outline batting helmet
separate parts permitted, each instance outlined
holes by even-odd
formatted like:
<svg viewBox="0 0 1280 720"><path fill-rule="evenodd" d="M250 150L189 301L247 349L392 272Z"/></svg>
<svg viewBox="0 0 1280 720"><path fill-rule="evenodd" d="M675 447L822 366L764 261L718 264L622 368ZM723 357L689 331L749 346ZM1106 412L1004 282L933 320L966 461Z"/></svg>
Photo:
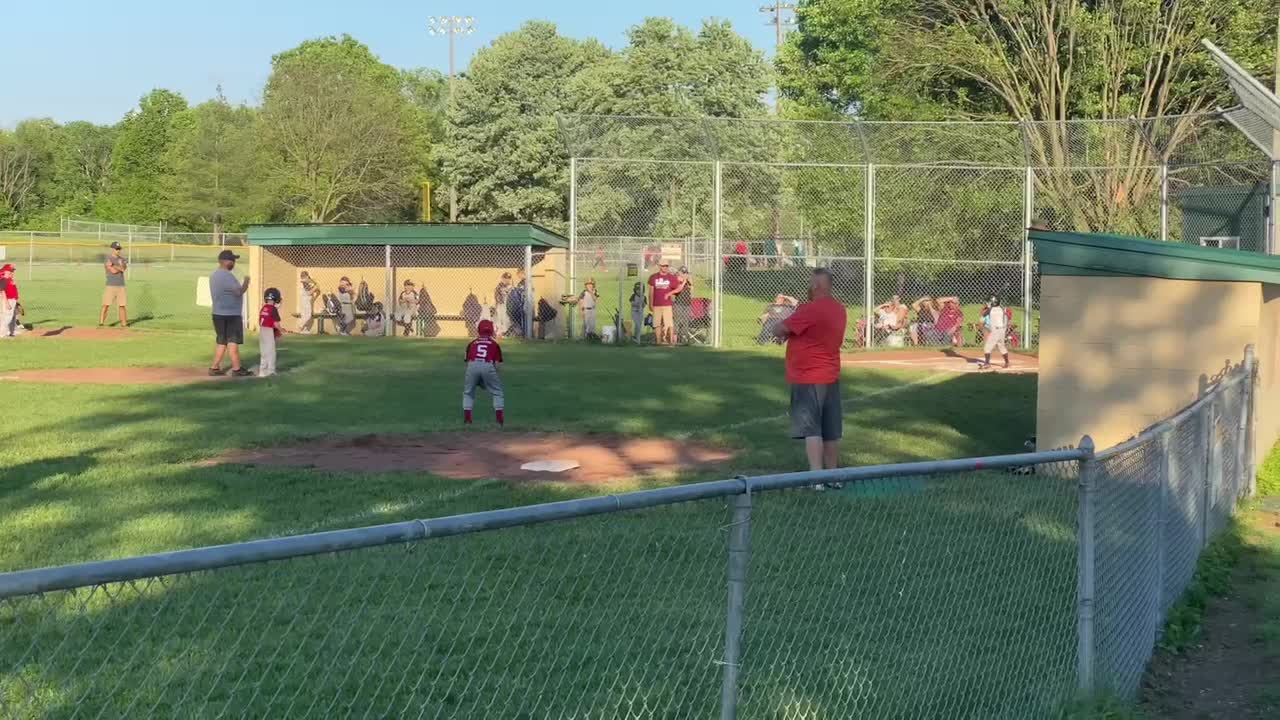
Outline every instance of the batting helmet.
<svg viewBox="0 0 1280 720"><path fill-rule="evenodd" d="M477 329L479 336L492 336L494 333L494 326L491 320L481 320L478 324Z"/></svg>
<svg viewBox="0 0 1280 720"><path fill-rule="evenodd" d="M282 303L282 295L279 289L273 287L267 289L264 293L264 301L267 302Z"/></svg>

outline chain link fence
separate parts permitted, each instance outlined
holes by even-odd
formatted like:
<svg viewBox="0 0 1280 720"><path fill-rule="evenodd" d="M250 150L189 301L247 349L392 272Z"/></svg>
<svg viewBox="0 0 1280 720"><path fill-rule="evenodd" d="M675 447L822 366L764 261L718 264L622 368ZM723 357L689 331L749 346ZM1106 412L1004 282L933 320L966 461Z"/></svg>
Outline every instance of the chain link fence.
<svg viewBox="0 0 1280 720"><path fill-rule="evenodd" d="M838 275L837 294L849 308L851 346L973 345L984 302L995 296L1011 314L1013 344L1033 345L1037 330L1035 263L1025 230L1034 221L1054 230L1118 233L1259 252L1271 249L1272 159L1239 126L1232 112L1111 121L902 123L566 116L559 121L571 157L570 240L576 261L598 248L662 246L676 240L706 239L711 246L701 288L711 311L712 345L733 347L768 342L760 330L805 291L803 268L828 266ZM571 271L566 292L580 293L586 277L579 262ZM612 300L625 317L626 301Z"/></svg>
<svg viewBox="0 0 1280 720"><path fill-rule="evenodd" d="M1082 690L1134 695L1169 608L1190 580L1200 553L1251 489L1252 356L1188 408L1121 445L1095 455L1092 448L745 478L49 569L0 574L0 717L420 717L731 718L878 717L1035 718L1058 716Z"/></svg>

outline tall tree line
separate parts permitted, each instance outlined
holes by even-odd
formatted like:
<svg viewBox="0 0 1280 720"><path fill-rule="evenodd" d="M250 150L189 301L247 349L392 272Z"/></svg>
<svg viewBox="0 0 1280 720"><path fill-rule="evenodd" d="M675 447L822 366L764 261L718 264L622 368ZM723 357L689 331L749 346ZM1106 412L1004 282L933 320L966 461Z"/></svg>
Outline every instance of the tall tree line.
<svg viewBox="0 0 1280 720"><path fill-rule="evenodd" d="M531 22L478 51L450 97L447 79L433 70L396 68L382 62L369 48L349 36L314 39L276 55L260 104L234 105L221 95L192 106L180 94L160 88L149 93L118 124L107 126L33 119L0 133L0 228L55 228L61 216L90 215L110 222L163 223L177 231L237 230L253 222L372 222L417 219L421 182L458 187L462 220L523 220L564 227L568 181L564 143L556 123L557 114L576 112L742 116L762 113L771 71L763 56L725 23L709 22L695 32L664 19L650 19L630 30L628 45L614 52L597 41L561 37L552 23Z"/></svg>

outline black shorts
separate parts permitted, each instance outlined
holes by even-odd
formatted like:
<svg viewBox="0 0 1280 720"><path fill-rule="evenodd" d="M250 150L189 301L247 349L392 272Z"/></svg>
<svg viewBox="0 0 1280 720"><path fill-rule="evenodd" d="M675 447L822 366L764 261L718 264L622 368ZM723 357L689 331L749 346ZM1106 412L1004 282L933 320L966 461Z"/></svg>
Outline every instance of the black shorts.
<svg viewBox="0 0 1280 720"><path fill-rule="evenodd" d="M843 429L840 382L830 384L791 384L791 401L790 414L792 439L802 439L812 437L820 437L825 441L841 440Z"/></svg>
<svg viewBox="0 0 1280 720"><path fill-rule="evenodd" d="M243 344L243 319L239 316L213 315L213 325L215 332L217 345L223 345L234 344L239 345Z"/></svg>

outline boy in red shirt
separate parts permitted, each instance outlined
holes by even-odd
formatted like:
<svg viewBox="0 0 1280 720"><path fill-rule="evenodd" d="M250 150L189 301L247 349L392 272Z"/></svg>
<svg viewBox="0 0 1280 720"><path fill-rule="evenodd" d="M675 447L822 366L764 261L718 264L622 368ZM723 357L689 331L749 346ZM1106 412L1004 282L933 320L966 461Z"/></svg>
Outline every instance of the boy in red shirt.
<svg viewBox="0 0 1280 720"><path fill-rule="evenodd" d="M283 331L278 307L282 302L281 292L275 288L268 288L264 293L264 303L259 314L259 329L260 359L258 377L267 377L276 374L276 353L277 339L281 336Z"/></svg>
<svg viewBox="0 0 1280 720"><path fill-rule="evenodd" d="M778 325L777 336L787 342L785 362L786 380L791 388L791 434L794 439L804 439L810 470L832 469L838 466L840 440L842 436L842 407L840 385L840 352L847 326L847 311L832 295L832 278L828 270L814 269L810 284L810 302L800 305L792 315Z"/></svg>
<svg viewBox="0 0 1280 720"><path fill-rule="evenodd" d="M17 307L19 298L15 275L15 268L10 264L5 264L0 270L0 337L12 337L16 336L17 320Z"/></svg>
<svg viewBox="0 0 1280 720"><path fill-rule="evenodd" d="M492 396L498 426L504 425L504 391L498 372L498 367L503 361L501 348L493 338L494 326L490 320L483 320L478 323L477 330L479 336L468 344L466 351L466 369L464 379L463 401L464 423L471 425L476 386L489 390Z"/></svg>

